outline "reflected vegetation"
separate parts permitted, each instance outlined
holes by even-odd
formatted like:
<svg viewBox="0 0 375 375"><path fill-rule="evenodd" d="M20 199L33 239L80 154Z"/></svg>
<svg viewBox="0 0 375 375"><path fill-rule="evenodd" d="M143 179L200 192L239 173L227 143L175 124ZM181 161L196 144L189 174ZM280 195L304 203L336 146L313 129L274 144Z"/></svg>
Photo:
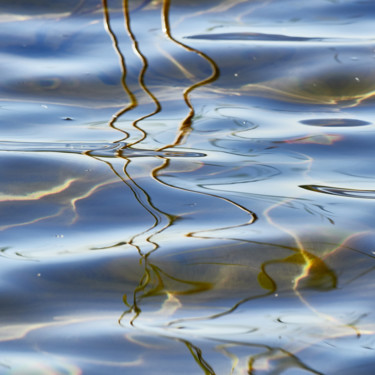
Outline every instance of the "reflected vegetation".
<svg viewBox="0 0 375 375"><path fill-rule="evenodd" d="M188 373L227 374L335 373L344 367L330 362L357 363L359 356L373 366L374 331L372 299L374 261L371 201L375 196L371 188L353 188L373 183L372 159L364 155L359 173L347 153L346 144L356 135L356 149L372 150L372 114L365 111L356 119L357 110L371 106L374 92L373 68L367 62L375 53L365 44L332 47L334 39L318 35L298 35L296 28L284 34L262 26L263 12L276 6L273 1L202 2L85 0L53 6L38 0L34 6L43 8L43 22L81 24L56 39L35 25L36 37L26 41L30 62L43 57L43 68L32 66L26 80L21 72L13 72L0 92L3 113L13 110L10 103L23 103L34 110L54 110L52 124L59 131L45 138L42 127L30 138L11 133L0 141L1 173L6 177L0 183L0 208L9 215L0 216L0 232L3 236L0 254L9 267L2 276L8 285L16 280L27 287L14 302L11 293L3 289L5 324L0 330L0 343L32 347L23 367L18 366L18 351L0 359L0 369L13 374L28 368L39 373L103 373L109 369L139 373L178 372L183 365ZM104 69L90 64L73 73L53 59L76 53L80 47L91 56L102 57ZM14 15L0 23L35 22L35 13L22 15L23 1L18 1L2 8ZM2 42L5 58L20 54L20 44ZM24 274L16 276L19 262L26 264ZM351 57L355 53L366 61L357 65ZM287 30L299 20L284 19ZM95 34L100 29L98 43L87 44ZM77 107L87 115L76 121ZM22 313L28 302L31 307L26 319ZM52 64L62 77L53 76Z"/></svg>
<svg viewBox="0 0 375 375"><path fill-rule="evenodd" d="M144 265L144 273L138 285L133 294L132 302L128 303L128 298L124 294L124 303L130 308L122 315L120 322L126 314L134 314L131 325L141 312L140 304L145 297L152 297L160 295L172 296L188 294L201 293L212 288L212 283L203 281L185 280L167 273L151 262L149 256L160 247L154 238L173 225L179 217L165 212L154 205L151 197L131 176L128 171L128 167L131 161L122 152L121 157L125 159L123 174L125 178L120 175L109 162L104 161L110 168L132 191L139 204L153 217L154 224L146 230L133 236L127 243L136 248L141 257L141 261ZM195 83L183 90L182 97L190 113L181 122L175 140L171 143L159 148L158 152L173 147L182 145L184 140L191 132L192 120L196 113L189 97L190 93L197 88L215 81L219 76L219 70L214 61L204 53L178 41L172 36L169 18L170 1L163 1L162 8L162 27L168 40L192 53L196 53L212 67L212 74L208 77ZM139 85L150 97L155 104L155 110L133 121L131 125L141 132L141 138L124 146L124 149L131 149L146 138L146 132L137 124L161 111L161 105L145 84L145 75L148 65L146 57L142 54L135 36L131 29L129 6L126 0L123 3L125 29L133 44L133 48L142 61L142 67L138 79ZM118 46L118 41L110 26L110 15L107 2L103 1L106 28L110 35L116 52L119 56L122 69L122 84L126 93L129 97L130 104L115 114L108 125L122 131L115 126L118 119L127 112L138 106L137 100L126 84L126 66L125 59ZM150 176L156 181L172 191L178 188L161 181L158 175L170 167L170 158L164 157L160 154L161 163L150 171ZM202 196L206 196L232 205L248 214L249 220L241 225L251 225L256 219L255 214L231 200L221 197L193 191L186 189L181 190ZM141 237L149 246L150 250L144 251L142 246L137 244ZM178 64L183 74L186 72L187 78L191 78L190 72ZM172 290L166 286L172 282L178 289ZM122 242L113 246L124 245ZM222 229L215 227L214 231ZM128 136L118 141L123 141ZM189 232L186 236L192 236Z"/></svg>
<svg viewBox="0 0 375 375"><path fill-rule="evenodd" d="M133 236L127 243L138 251L144 269L143 274L130 299L126 293L123 298L125 305L129 308L120 316L120 323L125 324L127 316L131 325L137 326L136 319L142 316L142 304L145 299L164 295L166 299L161 310L167 316L171 314L170 307L174 312L183 307L181 296L208 292L218 286L206 268L204 278L199 279L176 276L186 274L185 267L175 267L172 273L167 272L153 262L151 254L160 248L156 238L165 230L175 224L179 217L168 213L155 206L151 197L131 176L127 169L131 160L121 155L126 160L123 171L124 178L107 162L111 169L132 191L140 205L153 217L154 223L150 228ZM293 292L304 305L321 319L353 329L356 335L360 335L360 330L354 325L338 321L332 316L320 312L307 301L303 295L304 288L322 291L336 290L338 282L336 273L324 260L327 253L311 253L296 234L283 228L271 219L270 214L278 205L288 205L288 199L281 202L265 210L264 215L273 226L287 233L294 240L295 246L285 246L285 250L289 250L291 254L279 259L270 259L261 263L257 279L260 286L266 292L259 294L252 294L236 302L227 310L207 317L187 318L189 320L213 320L234 312L242 305L253 300L276 295L284 281L279 282L272 274L272 270L283 271L283 279L287 278L287 282L291 283ZM171 1L164 0L162 6L162 27L169 41L187 50L200 56L209 63L213 73L208 77L191 85L183 91L183 98L189 110L188 115L181 121L175 141L159 148L161 150L182 145L190 133L195 112L189 96L192 91L219 78L219 70L215 62L204 53L178 41L172 35L169 17ZM248 357L247 368L248 374L254 374L259 362L265 361L267 368L275 368L278 373L287 369L295 367L316 374L321 374L303 363L293 353L278 347L270 347L252 344L266 350ZM141 51L135 35L131 29L130 16L127 0L123 3L125 29L133 44L133 48L142 61L142 67L138 79L139 85L155 104L155 111L137 118L131 125L140 132L140 138L123 147L129 148L141 142L147 137L147 133L141 128L142 121L162 111L161 105L145 84L145 76L148 66L147 60ZM131 103L115 114L109 125L126 134L120 141L124 141L130 135L123 130L116 127L117 120L123 115L138 106L136 96L131 92L126 83L126 65L124 56L119 49L117 39L110 26L110 15L107 2L103 1L106 25L122 67L122 85ZM215 374L214 370L204 357L202 350L190 341L182 340L198 365L205 374ZM269 89L274 93L281 92L283 97L302 100L313 98L313 91L306 89L303 94L291 90L289 95L283 87L284 83L278 83ZM170 159L161 157L161 164L150 171L150 176L156 181L173 190L178 187L165 183L158 176L170 167ZM209 194L219 202L223 200L248 213L250 220L234 227L238 228L252 224L256 221L256 214L232 201L216 195ZM332 102L354 100L357 96L347 96L349 90L345 88L346 96L336 100L336 93L330 93L329 97ZM322 103L328 102L322 94L322 88L317 89L317 84L312 82L310 86L318 92ZM168 323L170 327L183 324L187 320L179 318ZM138 244L142 236L150 249L144 252L143 246ZM186 78L190 78L189 71L178 64ZM226 274L229 263L221 263L220 266ZM329 255L337 250L339 245L327 251ZM210 229L219 232L232 227ZM183 189L197 195L205 193ZM237 366L233 365L232 373ZM186 235L192 236L193 232Z"/></svg>

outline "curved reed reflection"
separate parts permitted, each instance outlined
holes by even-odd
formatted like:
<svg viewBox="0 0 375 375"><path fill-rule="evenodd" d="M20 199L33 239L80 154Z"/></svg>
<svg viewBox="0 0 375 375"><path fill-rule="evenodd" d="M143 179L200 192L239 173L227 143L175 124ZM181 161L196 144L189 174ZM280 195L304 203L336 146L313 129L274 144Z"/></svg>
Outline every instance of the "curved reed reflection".
<svg viewBox="0 0 375 375"><path fill-rule="evenodd" d="M141 257L140 261L144 263L144 274L133 294L132 304L128 304L128 299L124 295L124 302L129 308L120 319L133 311L134 316L131 322L140 315L141 309L139 305L141 300L147 297L170 292L164 288L163 276L168 278L187 288L174 293L196 293L212 288L209 283L184 280L168 274L150 262L149 255L158 249L159 245L153 238L173 225L177 218L157 208L146 190L141 187L132 177L128 171L132 162L119 152L118 156L126 159L122 172L118 172L108 161L92 156L106 163L109 167L130 189L142 208L153 218L153 225L141 232L134 235L125 243L136 248ZM191 130L191 124L195 112L189 96L194 89L214 81L218 78L219 74L218 68L213 60L203 53L178 41L172 36L169 19L170 1L164 1L162 9L162 20L164 32L169 40L187 50L200 56L209 63L212 69L212 75L188 87L183 93L183 98L190 111L181 124L176 138L174 142L158 149L158 151L181 144ZM147 87L145 83L145 74L148 67L148 61L141 51L135 36L131 28L130 14L127 0L122 2L124 18L125 29L133 44L133 49L142 62L142 68L139 74L138 83L143 90L151 98L155 105L154 111L135 120L131 125L141 131L142 135L138 140L127 144L125 147L131 147L143 141L146 137L146 133L137 125L143 120L161 111L161 106L158 100ZM116 127L115 123L119 117L138 106L136 97L126 84L127 73L124 55L120 51L118 40L110 25L110 17L107 0L103 0L104 18L107 30L111 37L115 51L119 57L122 74L121 81L125 92L130 99L130 104L115 114L108 126L127 134L121 141L129 137L128 133ZM158 173L168 168L170 159L161 157L162 164L152 169L151 174L152 179L166 187L174 189L176 188L158 180ZM227 199L217 196L216 198L223 199L241 209L249 212L250 220L243 225L251 224L255 219L255 215L244 208ZM123 246L125 242L121 242L113 246ZM147 251L143 249L147 243ZM191 191L196 194L203 194Z"/></svg>
<svg viewBox="0 0 375 375"><path fill-rule="evenodd" d="M157 144L158 149L134 148L139 144L150 144L144 121L162 111L159 96L146 86L149 63L141 48L143 39L136 40L133 12L143 8L149 1L122 2L120 17L122 35L109 7L109 0L103 0L104 21L121 68L121 97L126 95L130 101L107 123L111 129L121 132L121 139L111 144L95 143L0 142L0 151L22 153L16 164L11 161L5 174L14 180L1 183L0 207L11 216L0 223L0 231L7 236L7 230L19 226L39 230L37 223L44 220L50 228L67 228L89 238L82 246L83 250L111 250L85 255L80 264L72 257L73 269L62 260L58 271L49 261L36 262L25 281L33 280L36 289L26 289L15 305L13 291L23 284L18 275L4 274L5 311L24 311L28 303L44 309L45 297L49 295L51 323L9 325L0 331L24 339L39 351L73 353L73 362L79 357L70 343L53 345L46 338L76 337L77 347L87 348L92 368L106 363L92 356L102 347L95 347L95 341L104 343L104 351L110 352L108 366L123 358L122 345L128 332L146 331L145 340L153 341L157 335L171 339L165 362L175 361L173 348L177 343L183 350L183 356L201 373L212 374L224 372L219 363L223 359L231 361L231 373L288 372L320 373L303 362L316 348L308 349L317 343L326 350L330 344L329 339L341 337L354 342L366 334L373 337L373 330L363 331L363 317L355 312L347 317L339 304L333 307L315 302L324 294L335 297L348 285L359 291L354 281L373 271L375 267L354 267L345 280L342 275L352 264L337 268L335 261L346 251L358 251L348 245L349 239L334 235L308 241L316 222L322 222L330 229L341 220L329 204L318 207L320 195L334 203L375 197L375 191L344 189L340 184L307 180L302 163L294 164L287 158L267 163L279 155L277 149L302 144L301 148L340 141L332 136L295 138L284 141L256 143L252 134L241 134L247 147L243 147L234 132L215 142L223 133L211 133L208 155L182 151L180 147L195 130L194 116L199 111L194 104L193 91L217 78L219 73L214 61L201 52L179 42L174 36L169 19L172 1L164 1L161 9L165 43L189 56L193 54L205 67L210 66L213 73L203 80L188 70L184 60L179 66L189 82L173 104L181 105L187 116L175 124L171 138ZM280 166L282 162L303 178L299 186L302 196L296 199L287 182L275 196L260 191L267 183L253 184L263 179L271 183L282 181L287 174ZM58 314L82 315L83 322L94 306L96 319L82 330L72 327L73 337L65 327L57 335L49 329L59 325ZM322 120L306 120L305 125L334 127L368 125L363 121L331 119L325 114ZM131 366L140 366L154 356L138 349L134 358L131 348L126 347ZM130 83L133 76L130 53L139 61L137 90ZM298 221L310 217L318 218L304 233ZM53 250L48 240L48 255L69 253L68 245ZM233 130L224 127L233 119L229 117L215 125L215 132L222 126L227 133ZM365 247L369 254L362 254L365 262L372 259L372 238ZM0 255L12 257L13 248L1 246ZM39 347L37 337L42 324L46 332ZM40 159L53 153L56 159L44 164ZM121 36L131 40L127 51L123 47ZM117 352L106 348L109 341L121 349ZM17 169L17 174L29 173L18 179L8 172ZM113 327L119 332L119 341L113 341ZM256 168L257 155L266 168ZM103 310L111 312L108 316L97 318ZM64 297L73 290L68 306ZM147 96L147 106L143 106L141 95ZM113 319L119 319L119 324L126 329L113 325ZM235 6L227 1L219 1L220 5ZM73 238L73 253L79 247ZM98 226L102 232L91 237ZM273 149L264 157L266 146ZM37 312L36 319L48 317ZM29 312L20 319L30 320ZM162 3L153 1L153 7L159 7ZM56 81L44 82L54 87ZM48 176L43 181L34 176ZM140 215L134 225L133 216ZM120 121L121 116L132 120ZM173 146L176 150L162 151Z"/></svg>
<svg viewBox="0 0 375 375"><path fill-rule="evenodd" d="M172 147L182 144L185 138L187 137L191 130L192 120L195 114L195 111L190 99L190 93L197 88L213 82L218 79L220 72L218 67L214 60L204 53L177 40L172 35L171 28L169 19L171 0L164 0L163 3L162 13L163 27L165 34L170 41L180 46L188 51L196 54L203 58L210 65L212 72L210 76L192 85L183 91L183 96L184 100L189 109L188 115L184 118L179 127L179 129L175 139L171 144L164 146L161 149Z"/></svg>
<svg viewBox="0 0 375 375"><path fill-rule="evenodd" d="M121 84L125 93L127 94L130 100L129 105L114 114L112 120L107 124L112 128L121 132L125 135L121 140L121 141L126 139L130 136L127 132L115 126L115 122L117 121L118 117L137 106L137 100L135 96L128 86L126 82L127 71L126 66L125 58L120 49L118 40L111 26L110 19L110 13L108 8L108 4L107 0L102 0L103 8L104 20L104 24L108 33L111 37L114 49L119 58L120 62L121 72Z"/></svg>
<svg viewBox="0 0 375 375"><path fill-rule="evenodd" d="M153 102L155 106L155 110L150 113L143 116L132 122L132 126L139 130L141 132L141 136L138 140L128 144L128 147L132 146L142 141L146 138L147 134L143 129L138 126L138 123L156 114L161 111L161 104L152 92L150 91L145 83L145 74L147 70L148 66L148 62L146 58L142 53L139 47L138 42L131 28L129 8L128 0L124 0L123 4L126 30L133 44L133 47L140 59L142 63L142 68L139 74L138 81L140 86L145 93L150 97Z"/></svg>
<svg viewBox="0 0 375 375"><path fill-rule="evenodd" d="M146 132L138 126L138 123L147 118L152 116L161 111L161 105L157 99L148 88L145 83L145 76L148 66L148 62L146 58L142 53L139 47L138 42L131 28L130 15L128 0L123 0L122 4L124 17L124 24L125 30L129 37L133 45L133 48L142 63L142 68L138 77L138 82L141 88L151 99L155 105L155 110L152 112L143 116L132 122L132 126L138 130L142 135L139 139L128 144L127 147L137 144L146 138ZM114 114L112 120L107 124L111 127L124 133L125 137L116 142L120 142L128 138L129 138L129 133L115 126L115 124L121 116L134 109L139 105L135 94L132 92L127 84L127 71L125 58L120 49L118 40L110 24L110 14L108 6L108 0L102 0L103 4L104 20L107 32L108 32L112 40L114 49L120 60L120 66L122 74L121 79L121 83L124 91L127 95L129 97L130 103L122 109ZM140 10L147 2L145 2L139 6Z"/></svg>
<svg viewBox="0 0 375 375"><path fill-rule="evenodd" d="M123 295L123 301L127 308L119 318L119 323L122 324L126 316L129 320L132 326L142 313L143 303L147 298L166 296L166 303L175 301L174 309L179 309L181 305L178 296L208 292L215 287L214 282L204 278L196 280L164 269L153 261L151 256L160 246L156 237L175 224L179 217L159 208L150 191L143 187L131 174L130 170L136 161L130 159L120 152L116 155L125 161L119 172L110 162L102 158L90 155L96 159L107 164L114 174L129 188L138 204L152 218L152 224L144 230L135 234L129 239L109 247L128 245L136 249L140 257L140 264L143 268L137 287L133 290L131 298L126 294ZM262 262L256 279L262 291L241 299L225 310L209 316L177 319L170 321L166 326L176 328L175 324L195 320L213 320L232 313L246 302L275 295L279 287L276 279L268 269L275 265L296 266L297 272L286 277L293 283L292 290L304 305L319 316L336 324L341 324L359 333L355 325L342 323L330 315L321 313L308 303L302 294L303 288L308 287L319 290L335 289L337 285L337 275L326 263L324 258L307 249L297 235L279 225L271 219L270 212L288 202L284 200L264 210L263 214L270 224L291 236L296 246L285 246L285 249L293 253L282 258L275 257ZM182 97L190 113L181 121L174 140L170 143L158 148L159 152L165 149L182 145L191 132L195 111L190 95L194 90L215 81L220 73L215 61L204 53L181 42L173 37L169 20L171 0L164 0L162 4L162 22L164 34L170 42L201 57L210 67L212 72L208 77L193 84L184 90ZM218 232L235 228L244 228L254 223L257 219L257 215L246 207L226 197L176 186L163 181L162 174L170 168L171 158L159 155L149 166L149 180L166 190L163 197L168 200L168 192L181 191L196 194L204 198L209 198L235 207L238 212L245 213L247 220L239 224L217 227L205 231ZM156 107L153 111L136 119L131 125L141 133L141 138L124 146L129 148L147 139L147 133L138 125L144 120L153 116L162 110L160 103L145 84L145 76L148 66L147 58L142 53L131 27L128 0L123 0L123 6L125 29L133 44L133 48L143 64L138 77L138 84L153 102ZM103 5L107 29L111 36L114 48L119 57L122 71L121 83L131 103L115 114L113 119L109 122L109 126L127 135L121 141L129 138L129 133L115 126L117 119L139 105L136 97L126 84L127 73L125 59L119 48L118 41L111 28L107 0L103 0ZM277 367L284 367L287 361L287 367L296 367L315 374L321 374L305 365L293 353L281 348L267 347L266 353L251 355L248 360L248 374L254 373L255 363L260 360L275 361ZM183 340L196 362L205 374L215 374L214 370L203 357L202 350L187 340ZM185 237L194 237L198 231L185 233Z"/></svg>
<svg viewBox="0 0 375 375"><path fill-rule="evenodd" d="M215 373L213 369L205 359L203 358L202 351L200 348L194 345L190 342L185 340L181 340L186 346L193 357L195 361L202 370L203 371L205 375L215 375Z"/></svg>

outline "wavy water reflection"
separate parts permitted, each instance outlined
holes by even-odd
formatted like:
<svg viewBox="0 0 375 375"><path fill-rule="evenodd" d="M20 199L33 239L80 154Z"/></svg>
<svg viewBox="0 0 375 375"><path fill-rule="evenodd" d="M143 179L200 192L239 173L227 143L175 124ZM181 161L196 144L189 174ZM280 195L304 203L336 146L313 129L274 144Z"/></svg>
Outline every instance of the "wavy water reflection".
<svg viewBox="0 0 375 375"><path fill-rule="evenodd" d="M32 7L23 0L1 3L3 83L0 89L0 110L3 120L0 148L0 234L1 278L0 373L13 374L121 374L125 373L254 374L324 374L347 373L370 374L374 365L373 274L375 267L373 216L373 72L374 50L367 26L372 23L371 3L319 1L302 6L295 1L210 1L88 0L60 4L37 0Z"/></svg>
<svg viewBox="0 0 375 375"><path fill-rule="evenodd" d="M343 197L347 197L367 199L374 199L375 197L375 191L373 190L348 189L337 187L321 186L307 185L305 186L301 186L302 188L313 191L322 193L329 194L337 195Z"/></svg>

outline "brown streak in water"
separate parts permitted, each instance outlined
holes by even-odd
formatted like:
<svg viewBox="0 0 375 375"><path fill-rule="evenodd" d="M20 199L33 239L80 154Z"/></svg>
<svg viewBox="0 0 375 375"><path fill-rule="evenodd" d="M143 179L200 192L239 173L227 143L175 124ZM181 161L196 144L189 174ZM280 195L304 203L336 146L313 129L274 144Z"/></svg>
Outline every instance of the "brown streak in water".
<svg viewBox="0 0 375 375"><path fill-rule="evenodd" d="M184 343L193 357L195 361L203 371L205 375L216 375L216 374L213 369L203 357L202 352L202 350L188 341L184 340L178 340Z"/></svg>
<svg viewBox="0 0 375 375"><path fill-rule="evenodd" d="M212 289L212 283L187 280L175 277L167 273L158 267L154 265L150 264L150 266L154 271L162 280L161 275L162 274L163 274L168 278L174 281L191 286L193 287L189 289L184 291L175 291L169 292L175 295L185 295L199 293ZM153 293L149 294L152 295L156 295Z"/></svg>
<svg viewBox="0 0 375 375"><path fill-rule="evenodd" d="M162 217L168 217L170 221L169 214L163 212L153 205L151 198L148 193L133 180L127 171L127 168L131 162L131 159L123 157L121 158L125 159L125 164L123 170L125 177L115 170L115 169L111 163L98 157L96 157L87 153L87 155L93 158L106 164L117 177L130 189L133 194L135 198L144 209L153 217L154 223L151 227L144 231L133 236L127 243L132 246L136 247L140 255L143 257L145 256L141 251L138 246L135 245L134 242L137 237L151 230L159 225L162 221ZM157 244L147 240L151 238L149 237L145 240L151 243L154 247L154 249L158 248Z"/></svg>
<svg viewBox="0 0 375 375"><path fill-rule="evenodd" d="M134 127L140 131L142 135L141 138L134 142L128 144L127 147L129 147L139 143L147 137L147 133L142 129L138 125L138 123L147 118L151 117L161 111L161 105L157 98L153 94L148 88L145 83L145 74L148 68L148 62L146 58L142 53L139 47L138 42L131 28L129 8L128 4L128 0L124 0L124 13L126 30L129 36L132 41L134 49L142 62L142 68L139 74L138 81L140 86L143 90L151 99L155 105L155 110L152 112L139 118L132 123L133 127Z"/></svg>
<svg viewBox="0 0 375 375"><path fill-rule="evenodd" d="M119 58L120 62L121 72L122 70L121 82L123 89L130 99L130 103L125 107L113 115L113 118L109 121L108 125L112 128L125 134L125 137L118 141L123 141L129 137L129 134L125 131L115 126L117 119L122 115L137 106L137 100L135 96L132 92L128 87L126 81L127 71L126 66L125 59L119 47L118 40L114 32L111 27L110 22L110 16L108 8L107 0L102 0L104 17L104 21L105 27L112 41L115 51Z"/></svg>
<svg viewBox="0 0 375 375"><path fill-rule="evenodd" d="M168 223L161 229L157 233L161 232L172 224L173 220L169 215L161 211L153 205L151 198L146 191L139 186L131 177L127 171L130 161L129 159L124 158L126 161L123 169L126 179L119 174L110 163L97 158L95 158L106 163L110 168L130 189L136 199L141 205L154 219L154 224L146 230L140 233L135 234L127 243L136 248L141 257L141 263L144 259L145 265L144 273L138 285L133 292L133 301L132 306L128 304L126 295L123 296L124 303L130 308L126 311L119 318L120 325L123 317L128 313L135 312L130 324L140 315L141 311L138 305L140 301L146 294L145 289L149 284L151 280L151 271L148 265L148 254L144 255L140 247L134 243L137 238L157 227L162 221L162 217L168 218ZM123 7L125 22L125 29L133 44L133 47L142 62L142 67L138 79L141 88L145 91L155 104L155 110L151 113L137 119L132 125L143 134L141 138L135 142L129 144L128 147L140 142L145 139L147 135L145 131L137 126L139 122L161 111L161 105L157 99L145 85L144 78L148 65L147 60L141 52L134 34L131 29L129 8L127 0L123 0ZM117 39L110 26L107 0L103 0L103 6L106 26L113 42L114 47L119 57L122 70L122 82L124 90L131 99L131 103L126 107L115 114L113 119L109 122L109 126L126 134L126 140L129 136L129 134L119 129L114 125L118 117L137 106L137 101L134 95L129 89L126 84L126 69L125 60L119 48ZM152 252L158 249L159 245L151 240L155 234L152 234L145 240L151 244L153 248ZM142 199L141 195L146 196L146 202ZM162 280L156 272L157 277L162 284ZM139 292L144 294L139 297Z"/></svg>
<svg viewBox="0 0 375 375"><path fill-rule="evenodd" d="M223 200L237 207L250 215L249 221L241 225L237 225L236 227L248 225L254 223L257 219L257 215L244 207L228 199L223 197L187 189L170 185L160 180L157 173L169 167L170 159L164 158L164 163L152 170L152 177L157 181L165 186L180 190L199 194L211 197L215 197L221 200ZM133 325L135 319L140 315L141 311L137 304L145 297L152 296L159 293L160 287L156 287L153 292L149 292L137 298L136 295L139 291L144 291L147 285L150 281L150 277L145 285L143 285L143 278L134 292L134 302L130 309L122 314L119 320L120 323L124 316L132 311L135 311L136 315L132 318L131 323ZM271 292L249 298L243 301L241 301L228 311L214 316L210 316L210 318L214 318L228 314L236 309L243 303L249 300L263 297L272 294L272 290ZM191 284L200 285L199 289L195 288L187 292L179 293L177 294L188 294L200 292L210 289L212 285L207 285L210 283L194 282L188 282ZM150 266L159 279L162 280L159 272L166 273L150 263ZM173 224L173 222L171 222L149 237L148 240L157 234L163 231ZM147 253L145 257L145 272L149 272L147 265L148 263L148 256L158 248L155 249ZM186 237L193 237L194 233L188 233ZM183 281L179 279L174 280L184 283L188 283L187 281ZM219 228L222 229L232 228L231 227ZM178 323L174 321L169 324ZM173 279L169 274L168 277ZM190 319L182 319L185 320L192 320ZM218 228L213 230L219 230ZM201 321L201 318L197 319Z"/></svg>
<svg viewBox="0 0 375 375"><path fill-rule="evenodd" d="M135 234L128 243L136 248L141 256L140 263L144 262L144 271L139 283L133 292L133 300L130 305L125 294L123 298L124 302L129 309L123 313L119 319L120 325L124 316L133 312L134 314L130 322L132 325L141 312L139 305L142 299L168 292L164 287L163 276L183 284L191 285L187 290L178 292L174 294L188 294L202 292L213 287L210 283L206 283L183 280L169 275L156 266L150 263L148 256L153 252L157 250L159 245L151 239L172 225L175 219L166 213L161 211L154 206L148 193L133 181L127 170L131 160L127 160L123 169L126 179L117 172L110 163L101 160L106 163L119 178L130 188L138 202L154 217L154 224L144 232ZM164 31L170 41L200 56L208 62L212 68L212 74L207 78L188 87L183 94L183 98L189 109L189 113L182 122L175 140L172 144L164 146L160 150L181 144L191 130L191 125L195 112L189 97L190 93L197 88L212 82L218 78L219 72L215 62L203 53L178 41L172 36L169 21L170 0L164 0L162 14ZM128 1L124 0L123 4L126 30L133 43L133 47L142 61L143 67L139 76L139 83L143 90L149 95L156 105L155 111L134 121L132 125L142 132L142 138L131 145L141 142L146 137L146 133L137 126L138 122L153 115L161 110L159 102L147 88L144 82L144 76L148 66L147 60L139 50L138 43L131 29ZM226 201L249 214L250 218L244 225L252 224L256 219L256 215L244 207L226 198L169 185L158 178L158 173L169 167L170 159L163 158L162 164L151 171L151 178L167 187L200 194ZM139 246L135 244L136 238L157 228L162 221L162 217L168 218L168 222L158 230L150 234L146 241L153 245L153 249L144 255ZM123 71L123 81L125 92L127 89L125 84L126 72L125 61L118 47L117 40L110 28L108 11L106 7L106 2L103 0L107 28L111 34L115 48L120 57L121 64ZM117 114L118 116L133 108L132 104ZM146 292L146 288L156 279L156 285ZM139 193L147 198L145 203ZM115 120L111 121L110 126L114 127ZM189 232L188 237L195 235Z"/></svg>
<svg viewBox="0 0 375 375"><path fill-rule="evenodd" d="M123 169L125 177L115 170L112 164L107 161L91 155L88 151L87 155L97 160L105 163L112 171L132 192L135 198L139 203L153 218L154 224L144 231L136 234L130 238L131 239L125 243L136 248L141 257L140 262L144 262L144 271L139 283L133 292L132 304L128 303L126 294L123 297L123 302L130 308L121 314L119 321L120 326L124 316L133 312L134 314L129 324L134 325L134 321L140 314L142 310L139 306L142 299L150 296L159 295L164 289L163 279L160 275L161 270L152 265L148 260L148 256L159 248L158 244L152 241L153 236L163 231L167 228L171 226L174 220L169 214L163 212L154 206L148 193L138 184L132 179L127 170L131 160L128 158L122 157L126 160ZM139 245L135 244L136 238L158 227L165 217L169 221L160 229L146 238L146 241L152 245L153 249L144 255ZM151 281L151 274L153 274L159 281L156 287L146 293L145 289L149 286ZM172 279L174 277L168 276Z"/></svg>
<svg viewBox="0 0 375 375"><path fill-rule="evenodd" d="M154 224L146 230L133 236L130 240L122 244L126 244L135 247L141 257L140 262L145 261L145 266L143 275L138 285L133 292L133 303L130 305L127 300L127 295L123 294L123 303L130 308L122 313L118 320L119 324L122 325L122 320L124 316L134 312L134 315L129 323L133 326L133 321L140 315L141 311L139 303L143 296L138 297L139 293L145 290L151 280L150 271L147 265L147 260L142 253L141 249L138 245L134 244L134 240L139 236L149 231L158 226L159 222L161 221L158 217L157 212L160 212L157 208L152 205L151 199L145 190L144 190L131 178L126 169L131 160L123 157L126 160L123 168L126 178L120 175L115 169L112 164L105 160L103 160L88 153L87 155L92 157L97 160L105 163L112 171L132 192L135 198L139 203L154 219ZM155 251L158 247L158 244L151 242L148 237L146 241L152 244ZM140 196L138 191L142 192L146 198L147 205ZM153 212L153 207L157 211Z"/></svg>
<svg viewBox="0 0 375 375"><path fill-rule="evenodd" d="M119 322L122 326L122 320L126 314L127 315L133 312L134 314L130 321L130 325L134 325L134 321L138 318L142 311L139 305L142 300L146 298L165 294L170 295L185 295L199 293L212 289L212 284L207 282L192 281L179 278L169 274L150 262L148 258L146 257L141 258L141 262L144 261L144 272L137 287L134 289L133 296L133 300L132 304L128 303L126 294L123 297L124 303L130 308L121 314ZM178 283L189 288L186 290L178 291L171 291L165 287L163 276ZM151 283L156 284L156 285L152 287ZM147 287L151 287L151 289L146 290Z"/></svg>
<svg viewBox="0 0 375 375"><path fill-rule="evenodd" d="M172 35L169 19L170 5L170 0L163 0L162 17L164 32L168 39L190 52L193 52L201 57L208 62L212 69L212 72L210 76L192 85L183 91L183 98L186 104L189 109L189 113L181 123L175 139L172 143L161 148L158 150L163 150L170 147L181 145L186 137L191 131L192 120L195 114L195 111L190 99L190 93L197 88L215 81L219 76L219 69L213 59L212 59L204 53L177 40Z"/></svg>
<svg viewBox="0 0 375 375"><path fill-rule="evenodd" d="M158 175L159 172L167 168L170 162L169 158L164 160L166 161L160 166L156 168L152 172L152 177L159 182L164 185L171 188L194 193L202 195L216 198L229 203L235 206L241 210L247 213L250 217L246 223L239 225L234 226L235 227L246 226L254 223L257 219L256 214L245 207L227 198L213 194L203 193L205 192L199 192L185 188L181 187L177 187L169 184L164 181L161 181ZM228 226L229 227L217 228L210 230L206 230L203 232L213 231L217 231L230 228L233 228L233 226ZM188 237L194 237L195 234L200 232L191 232L185 235Z"/></svg>

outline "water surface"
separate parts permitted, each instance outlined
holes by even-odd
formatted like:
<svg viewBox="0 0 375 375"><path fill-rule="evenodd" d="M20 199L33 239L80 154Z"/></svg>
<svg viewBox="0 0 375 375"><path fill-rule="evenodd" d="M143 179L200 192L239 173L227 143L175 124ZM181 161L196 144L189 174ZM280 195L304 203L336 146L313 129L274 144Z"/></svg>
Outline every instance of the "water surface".
<svg viewBox="0 0 375 375"><path fill-rule="evenodd" d="M0 232L1 276L0 374L305 374L371 374L375 364L374 279L374 145L375 38L372 34L375 7L372 1L318 0L307 4L292 0L256 1L87 0L62 2L13 0L1 2L0 29L1 78L0 93L1 134L0 145Z"/></svg>

